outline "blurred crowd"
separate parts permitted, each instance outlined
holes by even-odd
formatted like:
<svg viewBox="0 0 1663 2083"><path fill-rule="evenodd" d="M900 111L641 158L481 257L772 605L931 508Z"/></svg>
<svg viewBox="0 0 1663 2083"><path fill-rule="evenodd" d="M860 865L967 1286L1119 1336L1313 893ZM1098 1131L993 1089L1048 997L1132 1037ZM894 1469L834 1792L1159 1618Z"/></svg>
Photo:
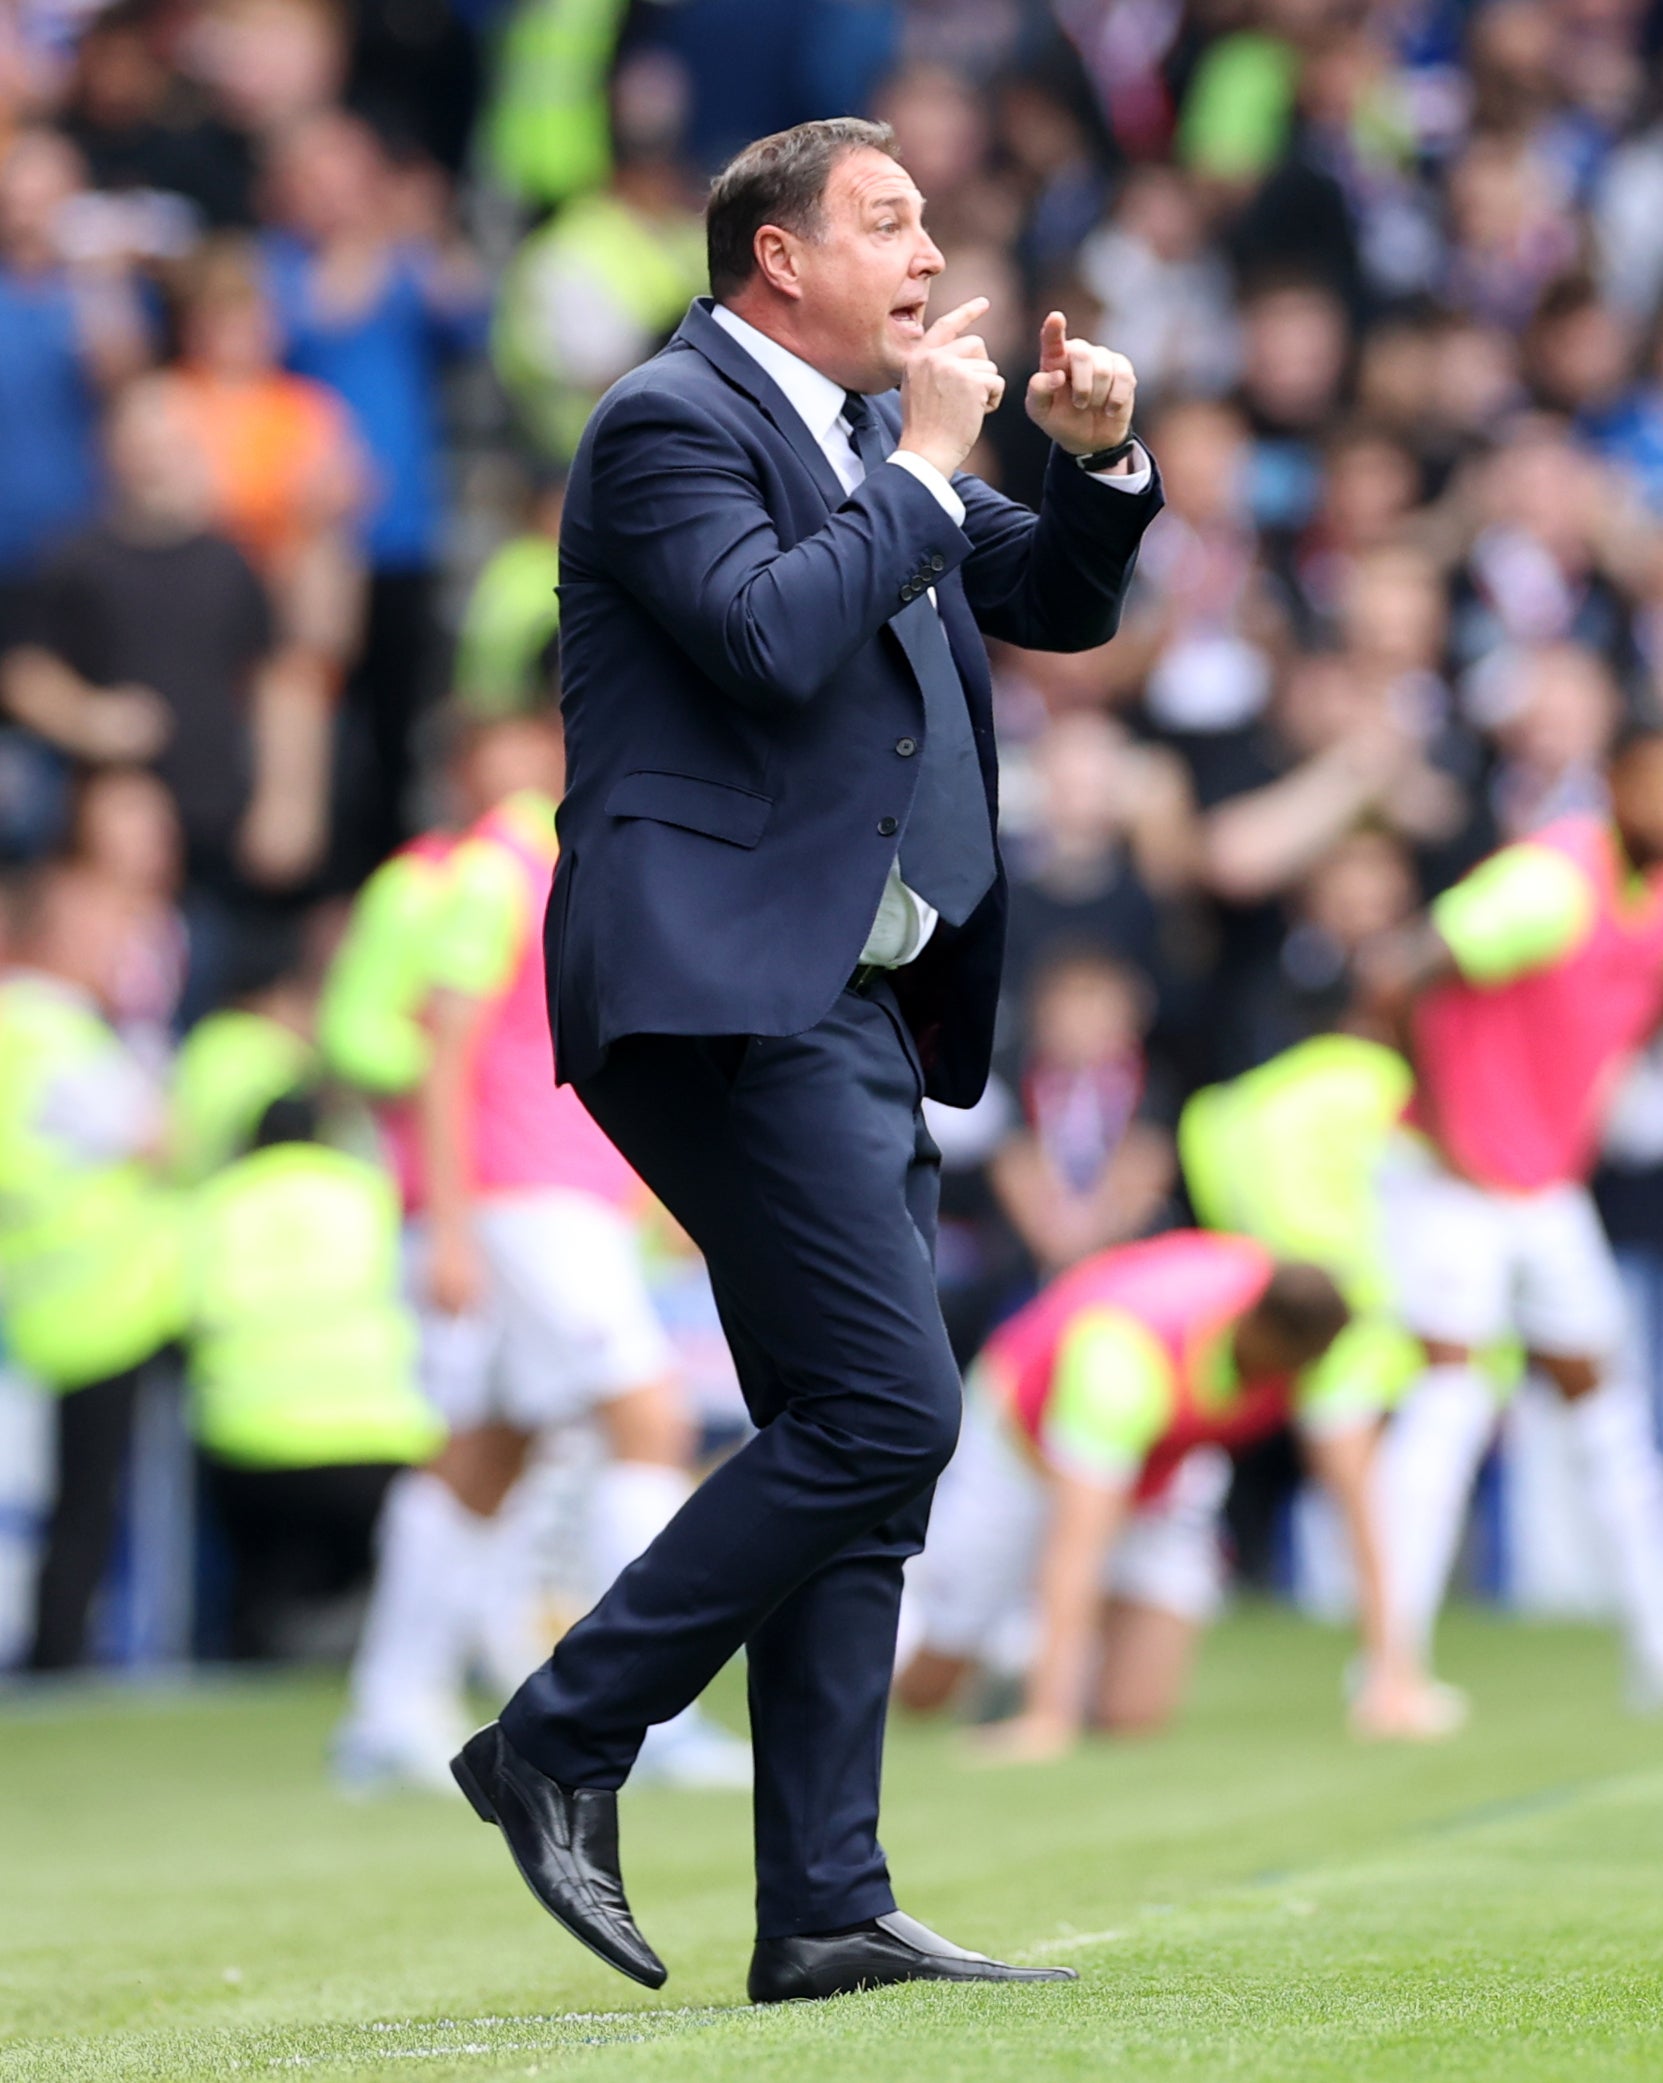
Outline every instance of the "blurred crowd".
<svg viewBox="0 0 1663 2083"><path fill-rule="evenodd" d="M134 0L16 0L0 14L0 857L13 872L13 961L81 969L103 1015L165 1092L168 1057L203 1018L324 971L353 893L413 833L461 818L452 775L458 733L544 710L557 693L560 480L595 398L667 337L705 281L700 204L707 177L746 140L808 117L856 110L889 120L949 262L937 308L985 294L988 350L1019 379L1049 308L1136 363L1139 425L1166 484L1119 639L1080 657L994 652L1013 913L997 1078L978 1110L936 1123L946 1162L942 1289L963 1358L1051 1275L1181 1216L1175 1128L1185 1098L1333 1027L1352 999L1357 955L1505 842L1602 803L1607 752L1663 695L1663 13L1644 0ZM1618 1109L1601 1202L1663 1351L1663 1071ZM1035 498L1045 455L1013 380L969 466L1017 498ZM1250 1458L1234 1507L1242 1565L1268 1582L1281 1567L1274 1509L1290 1479L1273 1446ZM112 1147L147 1160L168 1138L130 1099ZM687 1345L710 1367L710 1325L694 1306Z"/></svg>

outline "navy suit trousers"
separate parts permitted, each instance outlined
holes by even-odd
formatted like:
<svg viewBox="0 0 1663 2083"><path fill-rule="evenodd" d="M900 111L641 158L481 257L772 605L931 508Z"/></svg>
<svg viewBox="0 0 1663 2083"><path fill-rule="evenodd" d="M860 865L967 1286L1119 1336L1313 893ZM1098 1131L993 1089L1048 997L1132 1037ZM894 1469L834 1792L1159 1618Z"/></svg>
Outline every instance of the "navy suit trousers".
<svg viewBox="0 0 1663 2083"><path fill-rule="evenodd" d="M757 1435L713 1474L507 1705L501 1723L515 1749L565 1786L617 1787L626 1778L647 1727L679 1713L742 1646L747 1646L753 1742L759 1937L837 1929L895 1908L877 1830L881 1755L904 1561L922 1548L933 1488L957 1441L962 1391L937 1302L933 1268L939 1158L922 1118L923 1071L888 984L846 992L816 1028L787 1038L629 1036L577 1090L591 1114L704 1251Z"/></svg>

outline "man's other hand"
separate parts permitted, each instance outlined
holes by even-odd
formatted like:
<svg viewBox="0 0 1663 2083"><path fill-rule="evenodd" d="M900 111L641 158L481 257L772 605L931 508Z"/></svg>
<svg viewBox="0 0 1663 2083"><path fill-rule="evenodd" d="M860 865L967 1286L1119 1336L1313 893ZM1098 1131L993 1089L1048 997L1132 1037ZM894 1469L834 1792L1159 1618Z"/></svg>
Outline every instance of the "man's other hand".
<svg viewBox="0 0 1663 2083"><path fill-rule="evenodd" d="M1030 419L1068 454L1086 455L1117 446L1129 437L1137 379L1128 358L1078 337L1068 337L1066 316L1053 310L1041 325L1039 369L1029 381L1025 406Z"/></svg>
<svg viewBox="0 0 1663 2083"><path fill-rule="evenodd" d="M935 321L907 359L901 382L903 421L898 447L920 457L949 478L960 467L979 436L984 418L1003 398L1004 380L980 336L967 330L988 308L987 298L974 298Z"/></svg>

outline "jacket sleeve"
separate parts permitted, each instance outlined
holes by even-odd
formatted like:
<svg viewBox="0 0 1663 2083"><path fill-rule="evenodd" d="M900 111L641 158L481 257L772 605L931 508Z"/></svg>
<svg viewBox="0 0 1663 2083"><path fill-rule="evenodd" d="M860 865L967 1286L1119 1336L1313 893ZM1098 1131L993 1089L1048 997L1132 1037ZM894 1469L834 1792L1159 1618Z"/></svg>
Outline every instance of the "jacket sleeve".
<svg viewBox="0 0 1663 2083"><path fill-rule="evenodd" d="M953 484L966 506L964 528L973 548L961 572L969 604L984 634L1027 648L1067 652L1089 649L1108 641L1116 632L1143 533L1164 502L1157 470L1142 493L1127 492L1086 478L1062 451L1052 448L1039 514L1007 499L976 478L960 472Z"/></svg>
<svg viewBox="0 0 1663 2083"><path fill-rule="evenodd" d="M743 443L695 406L662 392L641 391L612 403L592 433L590 500L595 544L608 571L657 619L706 676L740 703L758 710L807 704L907 601L901 587L916 579L928 585L963 564L972 542L924 485L900 468L877 469L816 531L788 550L782 547Z"/></svg>

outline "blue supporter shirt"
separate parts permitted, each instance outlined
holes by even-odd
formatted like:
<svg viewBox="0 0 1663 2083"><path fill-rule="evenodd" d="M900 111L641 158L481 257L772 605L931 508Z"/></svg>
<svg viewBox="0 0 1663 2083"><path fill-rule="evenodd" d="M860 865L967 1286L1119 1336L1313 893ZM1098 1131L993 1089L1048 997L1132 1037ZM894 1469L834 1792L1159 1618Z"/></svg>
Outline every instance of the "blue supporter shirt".
<svg viewBox="0 0 1663 2083"><path fill-rule="evenodd" d="M364 526L363 542L372 569L389 571L415 569L431 564L437 554L445 508L439 369L444 356L484 347L489 322L486 304L458 312L442 308L427 290L418 248L396 249L380 295L360 312L341 315L318 310L314 292L315 259L302 242L285 234L272 234L265 242L269 282L284 338L287 367L330 386L347 403L374 468L376 481Z"/></svg>
<svg viewBox="0 0 1663 2083"><path fill-rule="evenodd" d="M0 267L0 579L26 579L58 541L89 520L98 500L97 396L83 357L76 313L66 276L22 276Z"/></svg>

